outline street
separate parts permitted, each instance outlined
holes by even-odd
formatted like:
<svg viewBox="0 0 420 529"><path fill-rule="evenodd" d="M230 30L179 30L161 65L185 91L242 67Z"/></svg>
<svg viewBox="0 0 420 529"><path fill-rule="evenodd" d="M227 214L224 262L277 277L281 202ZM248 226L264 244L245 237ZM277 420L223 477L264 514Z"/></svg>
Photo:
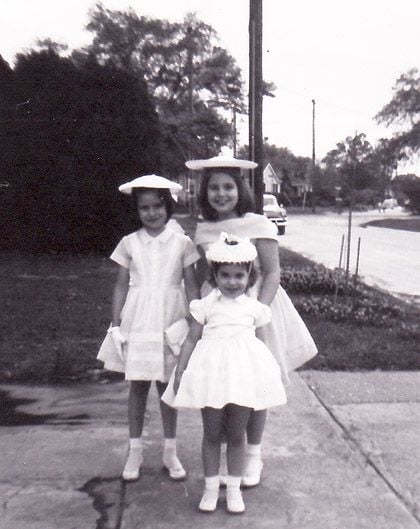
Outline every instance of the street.
<svg viewBox="0 0 420 529"><path fill-rule="evenodd" d="M352 221L350 257L350 272L355 273L358 240L360 236L360 245L359 274L366 284L380 288L394 294L420 302L420 233L393 229L374 227L362 228L361 224L378 219L406 216L404 212L397 209L384 213L374 211L353 213ZM323 214L289 214L285 236L279 237L281 247L295 251L312 260L334 269L339 265L342 236L347 238L348 222L348 212L340 214L330 212ZM344 248L341 265L344 269L346 261Z"/></svg>

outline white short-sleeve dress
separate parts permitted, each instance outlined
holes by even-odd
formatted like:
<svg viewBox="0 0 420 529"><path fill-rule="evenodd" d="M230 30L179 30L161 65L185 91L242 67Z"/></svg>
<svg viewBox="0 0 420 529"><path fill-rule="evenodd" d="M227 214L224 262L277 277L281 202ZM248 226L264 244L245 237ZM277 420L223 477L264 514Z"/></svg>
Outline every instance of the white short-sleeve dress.
<svg viewBox="0 0 420 529"><path fill-rule="evenodd" d="M280 285L271 304L272 317L271 322L266 326L267 345L282 369L283 382L287 384L289 380L288 373L302 365L317 354L317 348L309 331L285 290ZM278 242L276 226L263 215L248 213L242 217L219 221L207 221L198 223L194 239L197 246L201 246L204 250L208 249L209 245L219 239L221 231L241 237L249 237L254 243L259 239L271 239ZM257 296L261 281L261 277L257 283L250 292L250 295ZM210 289L204 285L203 294L204 296ZM260 265L256 259L257 267Z"/></svg>
<svg viewBox="0 0 420 529"><path fill-rule="evenodd" d="M255 328L265 324L270 320L271 312L269 307L244 294L234 299L223 296L216 288L207 296L200 300L193 300L190 304L191 315L200 323L204 325L202 337L197 343L182 377L179 389L175 396L171 381L161 399L172 407L200 408L209 407L220 409L229 403L243 406L258 410L287 403L286 394L282 383L280 367L265 344L255 336Z"/></svg>
<svg viewBox="0 0 420 529"><path fill-rule="evenodd" d="M183 285L183 269L198 261L199 255L190 237L167 227L158 237L151 237L144 228L123 237L111 255L111 259L120 265L129 269L130 277L129 289L121 314L120 330L127 341L123 348L124 362L119 358L111 336L107 334L100 348L97 358L103 361L106 369L124 373L127 380L146 380L167 382L177 360L164 341L164 330L176 321L188 315L188 306Z"/></svg>

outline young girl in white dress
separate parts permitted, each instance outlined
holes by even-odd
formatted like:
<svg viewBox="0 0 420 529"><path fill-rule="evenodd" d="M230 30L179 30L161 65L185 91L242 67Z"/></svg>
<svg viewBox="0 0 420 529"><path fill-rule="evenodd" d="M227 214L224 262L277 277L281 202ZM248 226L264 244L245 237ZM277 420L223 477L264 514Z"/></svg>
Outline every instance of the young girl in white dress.
<svg viewBox="0 0 420 529"><path fill-rule="evenodd" d="M255 270L253 262L257 255L256 247L248 240L241 240L223 233L219 241L210 246L206 256L211 265L212 284L217 287L201 300L194 300L189 304L192 320L189 333L182 347L175 373L162 398L170 406L201 409L203 425L202 455L206 487L198 508L202 511L211 512L216 509L220 482L219 471L221 442L227 440L227 466L228 470L226 498L228 512L241 514L245 509L240 489L245 453L245 431L251 412L286 403L286 394L282 383L280 367L264 343L255 336L255 329L268 323L271 317L270 307L245 294L255 280Z"/></svg>
<svg viewBox="0 0 420 529"><path fill-rule="evenodd" d="M204 254L210 244L217 240L222 232L250 238L257 248L258 257L256 263L261 276L250 294L271 307L272 314L271 322L258 330L257 334L263 340L275 357L281 368L283 381L287 385L289 378L289 372L299 367L317 354L317 348L304 322L298 313L289 297L280 284L279 243L275 226L266 216L254 213L254 204L252 194L242 172L257 167L255 162L235 158L222 149L222 155L202 160L191 160L185 163L192 171L202 171L198 202L204 221L198 223L194 240L199 251ZM247 452L242 485L248 487L259 485L263 464L261 457L262 437L265 425L266 410L253 410L247 428ZM206 267L205 258L199 261L199 270ZM201 293L207 292L205 282ZM204 277L205 271L199 271L199 276Z"/></svg>
<svg viewBox="0 0 420 529"><path fill-rule="evenodd" d="M151 382L155 381L159 395L163 394L176 360L164 340L164 329L188 314L188 302L200 296L195 278L194 265L199 256L192 241L181 230L167 226L176 221L169 221L173 210L173 200L171 194L180 190L181 185L156 175L144 175L118 187L121 192L133 195L140 222L140 229L122 238L110 258L118 264L117 277L113 292L112 311L112 322L97 357L103 361L106 369L125 373L125 378L130 381L128 402L129 450L122 476L126 480L136 480L139 476L139 470L143 460L142 434L147 400ZM163 465L168 471L171 479L185 479L186 473L176 454L176 437L177 411L162 402L160 406L164 435Z"/></svg>

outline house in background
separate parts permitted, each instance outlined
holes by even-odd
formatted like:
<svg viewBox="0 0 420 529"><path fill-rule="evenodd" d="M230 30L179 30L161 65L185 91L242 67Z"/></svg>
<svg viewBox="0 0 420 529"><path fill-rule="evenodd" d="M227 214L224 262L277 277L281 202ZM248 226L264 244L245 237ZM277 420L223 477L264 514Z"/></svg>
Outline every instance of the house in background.
<svg viewBox="0 0 420 529"><path fill-rule="evenodd" d="M310 172L308 171L304 174L297 174L297 173L290 175L289 180L290 186L293 191L293 195L296 197L301 197L312 191L312 188L310 180Z"/></svg>
<svg viewBox="0 0 420 529"><path fill-rule="evenodd" d="M281 193L282 177L281 175L278 175L269 162L264 169L263 172L264 192L269 193L277 194Z"/></svg>

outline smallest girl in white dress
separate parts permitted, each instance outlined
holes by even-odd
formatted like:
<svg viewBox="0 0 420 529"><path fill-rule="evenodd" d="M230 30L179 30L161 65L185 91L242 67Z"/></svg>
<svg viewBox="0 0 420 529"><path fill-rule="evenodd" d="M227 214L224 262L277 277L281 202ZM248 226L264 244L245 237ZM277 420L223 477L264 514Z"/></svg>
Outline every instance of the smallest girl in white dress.
<svg viewBox="0 0 420 529"><path fill-rule="evenodd" d="M258 254L255 247L248 239L239 239L222 232L220 239L209 247L206 257L210 265L211 281L216 288L206 298L190 301L192 320L189 333L182 347L178 363L162 399L172 407L201 408L203 427L202 457L205 477L205 489L198 509L207 513L216 510L220 486L219 470L221 442L227 440L227 465L228 469L226 499L228 513L242 513L245 509L240 489L245 453L245 431L251 411L263 409L286 403L286 393L282 383L280 367L267 347L255 334L256 327L266 325L271 319L271 309L257 300L246 295L247 289L255 283L256 274L253 262Z"/></svg>

